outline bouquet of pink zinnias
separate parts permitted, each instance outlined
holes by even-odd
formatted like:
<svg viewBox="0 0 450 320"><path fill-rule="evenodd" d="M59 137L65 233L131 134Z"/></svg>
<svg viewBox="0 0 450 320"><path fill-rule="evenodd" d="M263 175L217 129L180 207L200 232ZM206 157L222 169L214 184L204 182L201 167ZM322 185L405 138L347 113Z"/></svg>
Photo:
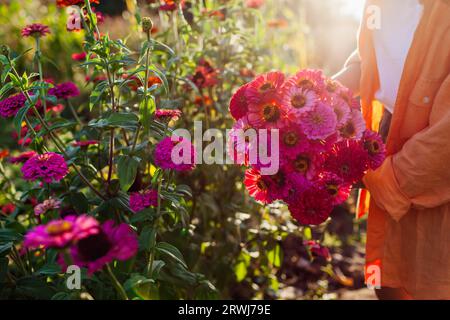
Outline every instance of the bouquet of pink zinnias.
<svg viewBox="0 0 450 320"><path fill-rule="evenodd" d="M232 159L248 167L245 176L244 184L252 197L265 204L280 200L287 203L292 216L303 225L316 225L325 221L331 214L333 207L346 201L353 185L360 180L369 169L375 169L381 165L385 158L385 147L381 138L377 133L367 130L357 100L353 98L351 91L338 83L324 76L321 71L311 70L303 70L288 79L282 72L271 72L260 76L237 90L230 103L230 112L237 121L229 135L229 154ZM265 163L257 157L251 162L251 152L260 153L260 135L246 136L246 139L238 139L238 132L250 129L267 132L267 153L279 151L279 169L276 174L268 175L263 174ZM278 139L278 144L273 144L269 137ZM277 134L271 135L274 130Z"/></svg>

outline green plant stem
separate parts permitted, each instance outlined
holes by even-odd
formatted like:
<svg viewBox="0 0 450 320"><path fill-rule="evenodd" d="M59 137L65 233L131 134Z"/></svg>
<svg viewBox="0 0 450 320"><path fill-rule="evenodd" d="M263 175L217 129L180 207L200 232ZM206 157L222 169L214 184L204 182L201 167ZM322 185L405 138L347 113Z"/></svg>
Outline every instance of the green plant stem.
<svg viewBox="0 0 450 320"><path fill-rule="evenodd" d="M81 120L77 114L76 111L73 106L69 99L66 99L66 103L75 119L78 124L82 126L83 124Z"/></svg>
<svg viewBox="0 0 450 320"><path fill-rule="evenodd" d="M137 144L139 133L140 133L141 125L139 124L136 131L132 147L131 152L131 154L133 154L135 150Z"/></svg>
<svg viewBox="0 0 450 320"><path fill-rule="evenodd" d="M98 37L99 40L100 38L100 31L99 31L97 23L95 23L96 19L96 15L94 21L94 14L91 7L90 2L89 0L85 0L85 4L91 24L93 25L96 33Z"/></svg>
<svg viewBox="0 0 450 320"><path fill-rule="evenodd" d="M114 274L109 264L106 264L106 270L111 280L111 281L120 297L124 300L129 300L127 295L123 287L118 280Z"/></svg>
<svg viewBox="0 0 450 320"><path fill-rule="evenodd" d="M111 128L110 131L109 155L108 162L108 170L107 183L109 186L111 181L113 170L114 155L115 143L115 133L114 128ZM105 62L106 66L106 70L108 82L111 93L111 104L112 112L116 112L115 102L114 85L114 78L112 78L111 79L111 74L107 61ZM112 75L112 77L114 77L114 75Z"/></svg>
<svg viewBox="0 0 450 320"><path fill-rule="evenodd" d="M42 83L44 81L42 64L41 59L42 54L40 46L40 38L38 35L36 38L35 36L36 42L36 58L38 66L39 78ZM43 88L40 89L42 99L41 100L43 104L44 116L44 118L47 113L47 103L45 97L45 93Z"/></svg>
<svg viewBox="0 0 450 320"><path fill-rule="evenodd" d="M162 180L162 176L160 176L158 180L157 193L157 208L156 217L153 223L153 227L155 230L153 239L151 239L151 243L154 244L152 248L150 253L149 260L147 268L147 272L148 276L151 276L152 274L153 267L155 254L155 250L154 246L156 245L156 241L158 226L158 221L160 216L161 208L161 198Z"/></svg>

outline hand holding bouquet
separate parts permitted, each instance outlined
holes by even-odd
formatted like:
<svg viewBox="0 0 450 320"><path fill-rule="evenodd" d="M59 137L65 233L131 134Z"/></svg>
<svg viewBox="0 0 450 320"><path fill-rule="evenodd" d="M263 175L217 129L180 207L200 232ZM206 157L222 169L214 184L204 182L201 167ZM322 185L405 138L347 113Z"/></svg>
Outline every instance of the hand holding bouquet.
<svg viewBox="0 0 450 320"><path fill-rule="evenodd" d="M333 207L347 200L353 184L359 181L369 169L377 169L385 159L385 147L381 138L377 133L367 130L358 102L349 90L331 79L325 77L320 70L303 70L288 79L282 72L271 72L260 76L237 90L230 103L230 111L236 122L230 134L229 154L231 158L241 164L249 167L246 172L244 183L251 196L265 205L280 200L287 203L292 216L303 225L317 225L325 221L331 214ZM259 156L261 152L257 147L259 142L256 136L243 140L238 138L238 130L265 129L269 132L277 131L279 149L268 148L267 152L279 152L279 171L273 175L263 175L264 165ZM256 161L250 161L251 155L256 149Z"/></svg>

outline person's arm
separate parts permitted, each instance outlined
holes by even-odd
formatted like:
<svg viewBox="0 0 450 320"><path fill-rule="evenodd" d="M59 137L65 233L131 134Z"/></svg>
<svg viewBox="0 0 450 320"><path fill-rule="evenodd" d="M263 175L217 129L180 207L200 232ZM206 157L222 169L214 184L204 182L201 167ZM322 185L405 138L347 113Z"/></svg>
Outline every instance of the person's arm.
<svg viewBox="0 0 450 320"><path fill-rule="evenodd" d="M434 208L450 202L450 146L449 142L450 134L450 74L441 87L434 101L433 109L429 126L409 139L400 151L393 156L389 156L380 168L367 174L363 180L377 204L391 215L398 222L409 210L412 206L418 208Z"/></svg>
<svg viewBox="0 0 450 320"><path fill-rule="evenodd" d="M332 79L337 81L344 86L348 88L353 92L355 96L359 95L360 88L361 68L361 62L360 57L356 49L347 60L342 70L332 77Z"/></svg>

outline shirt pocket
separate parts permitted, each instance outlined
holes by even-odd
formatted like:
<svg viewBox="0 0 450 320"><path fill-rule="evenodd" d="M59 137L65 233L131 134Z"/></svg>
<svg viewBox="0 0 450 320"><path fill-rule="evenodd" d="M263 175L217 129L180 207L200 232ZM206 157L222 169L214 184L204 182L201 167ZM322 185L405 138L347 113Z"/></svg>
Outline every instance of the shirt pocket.
<svg viewBox="0 0 450 320"><path fill-rule="evenodd" d="M413 90L409 98L401 133L402 138L407 139L426 128L430 123L430 116L437 92L441 86L443 80L432 80L425 78L419 78L415 85Z"/></svg>

